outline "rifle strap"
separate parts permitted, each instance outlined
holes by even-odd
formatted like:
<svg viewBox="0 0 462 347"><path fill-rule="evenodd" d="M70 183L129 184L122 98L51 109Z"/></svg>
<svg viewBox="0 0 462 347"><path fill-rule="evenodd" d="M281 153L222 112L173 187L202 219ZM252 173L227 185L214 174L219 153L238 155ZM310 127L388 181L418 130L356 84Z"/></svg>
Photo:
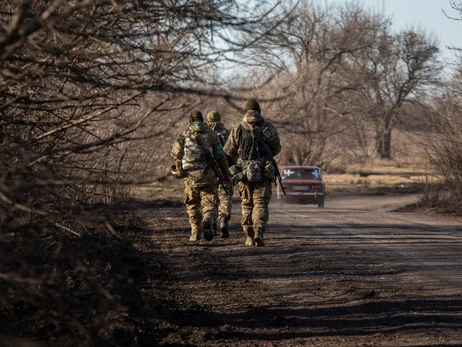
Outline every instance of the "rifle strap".
<svg viewBox="0 0 462 347"><path fill-rule="evenodd" d="M194 138L196 142L204 153L207 155L206 151L208 151L206 147L205 149L203 142L203 138L198 134L194 136ZM205 166L202 170L202 174L205 174L212 165L209 161L210 160L207 160L207 164Z"/></svg>
<svg viewBox="0 0 462 347"><path fill-rule="evenodd" d="M252 132L253 135L253 129L252 125L244 121L241 121L240 123L243 127Z"/></svg>
<svg viewBox="0 0 462 347"><path fill-rule="evenodd" d="M198 134L194 136L194 138L197 143L202 150L203 151L206 153L208 152L210 153L207 148L206 149L204 142L204 138L200 135Z"/></svg>
<svg viewBox="0 0 462 347"><path fill-rule="evenodd" d="M266 143L260 134L258 137L256 133L255 134L254 127L252 125L244 121L241 121L241 125L252 133L255 138L264 144L266 144Z"/></svg>

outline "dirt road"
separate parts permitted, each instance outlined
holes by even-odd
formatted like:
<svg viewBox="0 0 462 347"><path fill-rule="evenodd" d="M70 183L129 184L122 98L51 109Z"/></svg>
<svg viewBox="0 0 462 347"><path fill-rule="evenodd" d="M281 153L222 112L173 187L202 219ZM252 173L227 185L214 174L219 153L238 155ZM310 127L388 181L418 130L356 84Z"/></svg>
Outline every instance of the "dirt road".
<svg viewBox="0 0 462 347"><path fill-rule="evenodd" d="M244 236L238 225L239 215L234 216L230 239L215 239L211 242L202 241L198 244L188 243L189 230L184 207L165 207L139 211L150 224L151 232L138 233L135 239L148 257L148 281L144 287L144 298L150 300L154 314L151 323L159 327L153 340L162 345L219 346L462 346L462 219L430 215L389 212L398 207L414 201L416 196L382 196L328 199L324 210L311 205L279 205L275 200L270 207L270 227L264 248L248 248L243 245ZM234 209L239 214L239 205Z"/></svg>

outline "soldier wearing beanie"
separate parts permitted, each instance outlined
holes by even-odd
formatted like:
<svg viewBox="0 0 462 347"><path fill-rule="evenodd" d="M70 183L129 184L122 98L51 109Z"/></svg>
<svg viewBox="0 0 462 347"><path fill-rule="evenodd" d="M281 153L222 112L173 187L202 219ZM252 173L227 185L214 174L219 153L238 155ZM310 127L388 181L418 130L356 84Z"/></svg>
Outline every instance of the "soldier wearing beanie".
<svg viewBox="0 0 462 347"><path fill-rule="evenodd" d="M209 162L205 149L213 155L229 186L231 186L229 174L229 169L226 157L223 152L223 147L215 132L204 122L204 117L200 111L195 111L190 114L189 119L189 127L177 137L172 149L171 154L176 164L172 173L178 178L183 178L185 188L184 195L184 199L191 227L191 232L190 241L198 241L204 236L209 241L213 239L213 225L216 224L217 212L217 177ZM200 147L201 142L205 148Z"/></svg>
<svg viewBox="0 0 462 347"><path fill-rule="evenodd" d="M199 111L195 111L191 113L189 117L189 123L191 124L197 121L204 121L204 118L201 112Z"/></svg>
<svg viewBox="0 0 462 347"><path fill-rule="evenodd" d="M232 209L232 200L233 190L231 185L228 190L228 195L224 190L222 186L218 183L218 217L220 233L221 238L229 238L229 222L231 217ZM224 146L229 136L230 132L224 125L221 121L221 114L217 111L214 110L207 113L207 123L211 128L217 135L219 139L223 146ZM231 167L234 163L233 159L228 156L228 165ZM216 225L214 229L216 233Z"/></svg>
<svg viewBox="0 0 462 347"><path fill-rule="evenodd" d="M268 145L273 156L277 155L282 149L277 131L273 125L262 118L260 105L254 98L245 103L245 113L241 123L233 127L224 148L225 154L234 158L241 173L233 177L233 181L237 177L242 180L239 183L239 192L241 199L242 215L241 224L246 235L245 246L264 246L264 234L267 230L267 224L269 217L269 211L268 207L272 193L272 184L275 180L275 170L272 163L268 160L264 145L253 135L256 130L262 135L262 141Z"/></svg>

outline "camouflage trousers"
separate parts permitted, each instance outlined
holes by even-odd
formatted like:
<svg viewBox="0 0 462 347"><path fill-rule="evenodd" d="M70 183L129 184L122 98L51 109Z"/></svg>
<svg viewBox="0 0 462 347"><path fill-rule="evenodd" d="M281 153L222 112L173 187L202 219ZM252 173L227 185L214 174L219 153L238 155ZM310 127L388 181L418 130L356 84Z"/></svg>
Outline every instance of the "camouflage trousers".
<svg viewBox="0 0 462 347"><path fill-rule="evenodd" d="M266 231L266 227L269 217L269 211L268 207L272 193L272 184L271 180L263 180L259 182L239 182L239 194L242 201L241 205L242 209L242 217L241 224L245 233L250 234L258 232L263 233Z"/></svg>
<svg viewBox="0 0 462 347"><path fill-rule="evenodd" d="M217 214L217 189L216 185L199 186L198 188L193 182L186 180L185 179L184 201L189 218L192 234L201 234L203 231L203 226L202 224L204 220L209 220L212 226L216 222Z"/></svg>
<svg viewBox="0 0 462 347"><path fill-rule="evenodd" d="M218 220L222 220L220 219L225 218L231 219L232 207L232 199L233 191L228 192L231 194L227 195L221 184L219 184L218 187L218 198L219 202L218 207Z"/></svg>

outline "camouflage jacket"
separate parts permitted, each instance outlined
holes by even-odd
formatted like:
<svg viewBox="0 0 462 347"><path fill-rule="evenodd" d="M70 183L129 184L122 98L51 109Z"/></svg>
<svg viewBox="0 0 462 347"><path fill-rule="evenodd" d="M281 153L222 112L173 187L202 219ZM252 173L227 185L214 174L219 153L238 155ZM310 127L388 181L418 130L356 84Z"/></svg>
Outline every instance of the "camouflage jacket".
<svg viewBox="0 0 462 347"><path fill-rule="evenodd" d="M226 129L223 123L219 122L215 122L217 123L211 123L210 127L216 132L222 145L225 146L225 144L230 134L230 130Z"/></svg>
<svg viewBox="0 0 462 347"><path fill-rule="evenodd" d="M211 123L210 126L217 134L218 138L224 147L230 135L230 130L226 129L224 125L224 124L220 122L215 122L217 123ZM227 155L228 166L230 167L236 164L235 160L231 157Z"/></svg>
<svg viewBox="0 0 462 347"><path fill-rule="evenodd" d="M225 154L234 158L238 163L246 162L249 160L258 159L266 157L266 153L262 144L254 138L250 130L245 127L240 123L232 128L228 140L225 145L224 150ZM273 156L279 154L282 149L278 133L275 128L271 123L264 120L260 113L250 110L244 116L243 121L249 124L253 127L259 129L264 141L269 147Z"/></svg>
<svg viewBox="0 0 462 347"><path fill-rule="evenodd" d="M216 181L216 176L214 172L211 168L206 155L195 139L197 135L201 136L206 147L214 157L224 175L228 175L228 166L226 158L223 152L223 147L214 131L205 123L200 120L191 124L188 129L179 135L176 140L171 151L171 155L174 160L181 160L183 170L187 171L188 175L185 179L190 181L198 186L211 184Z"/></svg>

